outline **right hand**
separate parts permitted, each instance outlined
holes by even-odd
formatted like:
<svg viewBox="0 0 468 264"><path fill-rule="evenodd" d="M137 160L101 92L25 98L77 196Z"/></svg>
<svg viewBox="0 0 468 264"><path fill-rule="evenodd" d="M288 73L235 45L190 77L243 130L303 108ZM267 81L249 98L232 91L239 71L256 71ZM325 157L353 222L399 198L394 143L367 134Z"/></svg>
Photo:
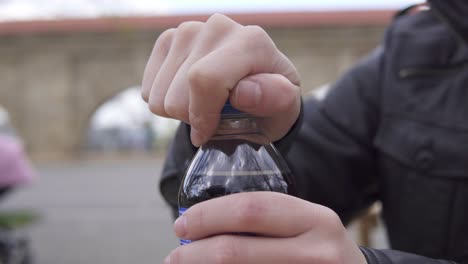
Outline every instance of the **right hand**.
<svg viewBox="0 0 468 264"><path fill-rule="evenodd" d="M174 224L174 228L177 236L183 239L192 240L190 244L179 246L166 258L164 263L177 264L220 263L266 264L281 263L346 264L367 264L365 256L347 232L338 215L329 208L277 192L245 192L220 197L199 203L191 207L180 216ZM252 236L238 236L239 233L256 234Z"/></svg>
<svg viewBox="0 0 468 264"><path fill-rule="evenodd" d="M300 110L300 101L299 76L294 66L277 48L265 31L257 26L243 26L223 15L215 14L205 22L184 22L176 28L165 30L157 40L144 72L142 87L142 97L148 104L151 111L158 115L180 120L191 125L191 139L194 146L199 146L207 141L214 133L220 118L221 110L228 97L235 108L260 118L263 131L273 142L285 136L298 117Z"/></svg>

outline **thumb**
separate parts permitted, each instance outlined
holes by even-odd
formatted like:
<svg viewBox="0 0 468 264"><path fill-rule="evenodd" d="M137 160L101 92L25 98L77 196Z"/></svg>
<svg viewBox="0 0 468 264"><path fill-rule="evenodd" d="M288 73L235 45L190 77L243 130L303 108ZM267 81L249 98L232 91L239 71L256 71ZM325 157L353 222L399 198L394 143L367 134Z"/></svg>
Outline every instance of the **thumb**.
<svg viewBox="0 0 468 264"><path fill-rule="evenodd" d="M230 99L233 106L241 111L246 112L255 116L264 117L271 117L276 115L279 113L288 113L295 114L300 106L300 99L301 93L299 87L295 85L281 74L262 73L260 74L251 75L239 81L230 94Z"/></svg>
<svg viewBox="0 0 468 264"><path fill-rule="evenodd" d="M300 88L283 75L279 74L263 73L249 76L240 80L230 94L230 99L233 106L238 109L254 116L261 117L260 124L265 135L272 141L276 141L285 136L296 121L299 115L301 106L301 93Z"/></svg>

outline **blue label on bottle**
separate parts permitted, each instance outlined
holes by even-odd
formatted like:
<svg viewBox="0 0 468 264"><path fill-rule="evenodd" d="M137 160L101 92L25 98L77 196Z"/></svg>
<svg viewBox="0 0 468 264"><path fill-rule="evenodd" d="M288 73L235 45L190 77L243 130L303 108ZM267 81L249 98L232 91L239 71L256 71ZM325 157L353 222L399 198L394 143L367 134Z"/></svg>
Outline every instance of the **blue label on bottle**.
<svg viewBox="0 0 468 264"><path fill-rule="evenodd" d="M180 245L183 245L191 243L191 240L181 239L180 240ZM187 209L188 208L179 208L179 216L181 216Z"/></svg>

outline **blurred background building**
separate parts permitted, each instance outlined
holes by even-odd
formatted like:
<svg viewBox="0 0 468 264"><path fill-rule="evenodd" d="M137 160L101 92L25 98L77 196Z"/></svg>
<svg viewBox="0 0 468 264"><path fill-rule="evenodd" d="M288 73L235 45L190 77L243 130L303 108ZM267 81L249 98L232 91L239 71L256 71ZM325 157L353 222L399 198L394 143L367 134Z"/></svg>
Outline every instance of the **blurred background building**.
<svg viewBox="0 0 468 264"><path fill-rule="evenodd" d="M146 61L159 34L166 29L188 20L206 20L209 15L215 12L225 13L242 24L256 24L264 27L282 52L292 60L301 74L304 93L332 82L360 58L378 45L395 10L414 3L410 0L388 1L348 0L313 1L301 0L280 1L254 0L221 1L207 0L144 0L138 1L82 0L66 1L0 0L0 133L18 135L42 177L36 183L19 191L2 206L6 208L30 208L42 214L41 220L32 226L30 233L38 263L117 263L142 262L159 262L177 243L171 232L170 214L158 195L157 180L163 155L178 122L151 115L140 97L139 88Z"/></svg>
<svg viewBox="0 0 468 264"><path fill-rule="evenodd" d="M382 36L383 29L393 12L374 3L359 7L359 0L352 4L347 1L331 1L329 5L300 1L296 4L268 4L264 1L243 2L218 1L148 1L134 5L127 1L78 1L74 4L61 1L40 2L36 1L3 1L0 5L0 55L0 103L9 112L11 123L24 140L29 153L35 157L73 157L89 150L104 149L147 149L148 136L157 142L163 133L156 130L164 128L145 112L136 92L119 94L129 88L139 86L145 64L155 40L160 32L187 20L205 20L207 16L201 12L225 11L232 13L231 17L244 24L258 24L264 26L282 51L293 60L302 76L304 91L331 82L359 58L375 46ZM110 115L108 109L104 117L94 117L98 112L102 115L107 101L117 109L119 104L132 104L128 110L121 109L115 111L127 111L119 117Z"/></svg>

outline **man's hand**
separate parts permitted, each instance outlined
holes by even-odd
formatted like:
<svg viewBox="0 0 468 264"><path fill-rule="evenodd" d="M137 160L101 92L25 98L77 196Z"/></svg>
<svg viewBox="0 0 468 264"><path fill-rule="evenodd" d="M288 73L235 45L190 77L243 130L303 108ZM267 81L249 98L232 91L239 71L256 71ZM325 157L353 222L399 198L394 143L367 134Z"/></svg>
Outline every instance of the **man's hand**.
<svg viewBox="0 0 468 264"><path fill-rule="evenodd" d="M228 264L283 264L287 263L322 264L367 264L366 259L356 244L349 237L339 218L331 209L290 196L272 192L250 192L230 195L206 201L195 205L190 208L175 222L174 227L177 236L194 242L178 247L165 260L164 264L215 264L219 263ZM254 235L234 235L240 233L246 233Z"/></svg>
<svg viewBox="0 0 468 264"><path fill-rule="evenodd" d="M213 134L219 121L221 110L228 97L235 108L262 118L263 132L273 141L280 139L287 133L298 117L300 110L300 101L299 76L294 66L276 47L264 30L257 26L243 26L222 15L216 14L208 19L206 23L198 22L186 22L174 29L169 29L162 33L156 42L144 73L142 87L142 97L148 104L151 111L155 114L180 120L191 125L191 139L193 144L198 146L207 141Z"/></svg>

